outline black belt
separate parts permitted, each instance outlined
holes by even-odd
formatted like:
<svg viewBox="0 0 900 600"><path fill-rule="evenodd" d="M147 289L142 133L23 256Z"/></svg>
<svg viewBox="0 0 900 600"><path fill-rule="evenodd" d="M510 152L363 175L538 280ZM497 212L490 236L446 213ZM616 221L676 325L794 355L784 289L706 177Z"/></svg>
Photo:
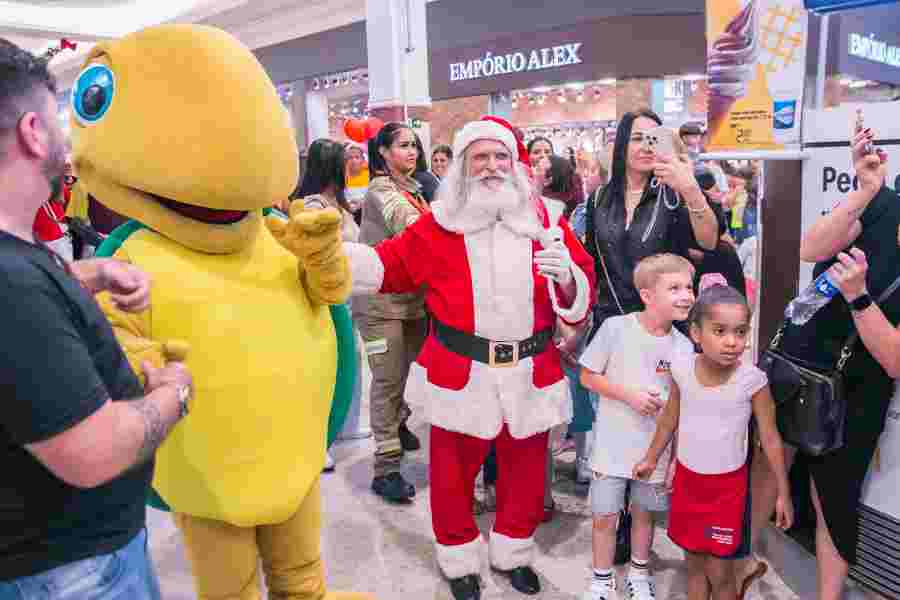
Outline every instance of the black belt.
<svg viewBox="0 0 900 600"><path fill-rule="evenodd" d="M494 341L461 331L446 325L433 318L433 329L437 340L446 348L454 353L488 365L492 367L513 367L522 359L537 355L543 352L553 336L553 328L548 328L537 333L528 339L518 342Z"/></svg>

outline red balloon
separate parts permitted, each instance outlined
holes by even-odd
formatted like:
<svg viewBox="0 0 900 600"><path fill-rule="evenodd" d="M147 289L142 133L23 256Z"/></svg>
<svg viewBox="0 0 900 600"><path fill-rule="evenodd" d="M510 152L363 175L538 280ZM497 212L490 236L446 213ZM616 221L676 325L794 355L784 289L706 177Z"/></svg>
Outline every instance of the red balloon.
<svg viewBox="0 0 900 600"><path fill-rule="evenodd" d="M353 141L359 143L363 143L368 139L366 136L366 125L365 121L353 118L346 120L344 124L344 132L347 137Z"/></svg>
<svg viewBox="0 0 900 600"><path fill-rule="evenodd" d="M384 122L376 117L370 117L364 121L364 126L366 138L367 140L376 137L377 135L384 126Z"/></svg>

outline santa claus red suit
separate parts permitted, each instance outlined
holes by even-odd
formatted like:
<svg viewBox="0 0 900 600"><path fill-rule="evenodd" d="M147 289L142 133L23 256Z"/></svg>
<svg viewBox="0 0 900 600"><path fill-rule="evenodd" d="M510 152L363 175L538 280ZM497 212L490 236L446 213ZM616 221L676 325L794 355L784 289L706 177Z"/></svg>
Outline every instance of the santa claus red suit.
<svg viewBox="0 0 900 600"><path fill-rule="evenodd" d="M492 568L511 575L514 587L529 594L540 589L531 567L534 551L533 533L543 517L544 477L548 430L572 418L572 403L552 336L557 317L575 325L587 317L594 286L593 263L562 218L554 222L539 208L522 165L517 162L517 142L512 132L495 122L482 120L468 124L455 136L454 155L459 157L442 183L431 213L420 218L399 236L374 247L345 244L352 267L355 293L402 293L424 289L432 324L425 346L410 370L406 391L407 397L424 405L424 418L431 424L430 447L431 512L439 563L457 598L479 598L480 548L484 542L471 512L475 479L493 441L498 454L497 517L490 535L489 552ZM504 180L501 193L480 185L481 175L490 181L492 165L505 161L493 179ZM486 159L490 164L485 173L475 172ZM500 143L489 146L474 144L486 140Z"/></svg>

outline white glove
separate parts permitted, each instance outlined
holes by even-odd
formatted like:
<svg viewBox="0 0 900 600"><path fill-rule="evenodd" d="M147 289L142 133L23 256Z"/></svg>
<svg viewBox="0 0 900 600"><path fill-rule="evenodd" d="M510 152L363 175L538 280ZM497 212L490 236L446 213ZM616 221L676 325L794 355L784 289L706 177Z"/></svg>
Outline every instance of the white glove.
<svg viewBox="0 0 900 600"><path fill-rule="evenodd" d="M536 252L534 256L534 261L540 274L554 281L563 287L567 286L573 281L572 266L572 259L569 250L562 241L558 241L543 250Z"/></svg>

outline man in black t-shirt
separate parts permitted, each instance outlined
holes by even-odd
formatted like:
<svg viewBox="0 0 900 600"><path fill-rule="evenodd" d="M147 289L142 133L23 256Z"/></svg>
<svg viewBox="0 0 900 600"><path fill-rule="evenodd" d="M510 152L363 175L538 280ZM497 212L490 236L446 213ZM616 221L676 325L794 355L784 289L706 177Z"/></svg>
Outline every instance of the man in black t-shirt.
<svg viewBox="0 0 900 600"><path fill-rule="evenodd" d="M143 390L92 294L105 291L119 308L132 312L147 310L150 278L132 266L108 258L67 264L34 239L32 227L37 210L48 198L56 196L64 172L65 144L56 116L55 85L44 62L0 38L0 190L0 323L4 344L0 368L0 461L5 475L0 483L0 600L15 598L159 600L159 588L146 551L145 500L153 469L152 456L169 431L186 412L192 378L182 364L173 362L160 369L145 363L146 386Z"/></svg>

